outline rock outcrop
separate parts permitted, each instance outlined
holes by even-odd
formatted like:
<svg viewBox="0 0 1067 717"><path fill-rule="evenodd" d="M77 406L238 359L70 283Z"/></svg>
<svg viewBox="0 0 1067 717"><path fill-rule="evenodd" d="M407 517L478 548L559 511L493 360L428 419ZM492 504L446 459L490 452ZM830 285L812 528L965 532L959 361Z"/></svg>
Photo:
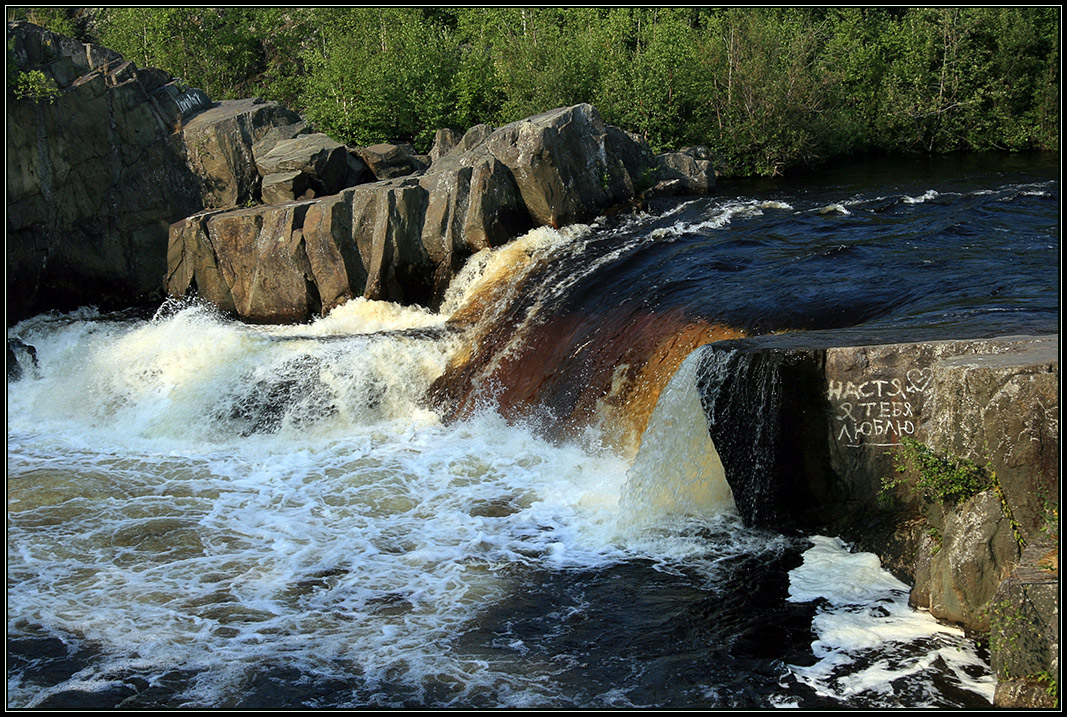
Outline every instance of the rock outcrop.
<svg viewBox="0 0 1067 717"><path fill-rule="evenodd" d="M25 22L8 24L9 53L21 71L39 71L56 85L55 98L7 98L7 267L9 323L50 308L70 309L85 304L125 306L146 298L161 296L161 278L166 268L165 240L168 223L201 209L199 181L187 165L174 129L207 104L207 97L155 69L141 70L109 50L66 38Z"/></svg>
<svg viewBox="0 0 1067 717"><path fill-rule="evenodd" d="M430 158L418 155L410 145L401 145L389 143L381 143L356 149L355 152L368 168L376 180L388 180L421 172L426 170L430 163Z"/></svg>
<svg viewBox="0 0 1067 717"><path fill-rule="evenodd" d="M453 133L439 133L435 162L397 145L375 145L357 151L378 180L332 193L330 184L320 183L326 196L292 206L274 205L197 215L176 223L171 231L166 290L172 297L195 293L251 322L298 321L322 313L355 296L426 305L439 303L451 279L471 253L503 243L536 225L558 226L591 219L610 207L634 198L656 166L671 167L674 159L654 159L644 143L604 123L591 105L579 105L551 111L495 130L479 124L457 140ZM301 160L280 160L290 148L324 142L309 135L278 142L258 159L263 181L263 200L301 197L296 175L324 177L333 170L297 167ZM684 153L690 164L671 170L669 191L706 192L713 182L709 160ZM271 178L276 176L282 188L275 194Z"/></svg>
<svg viewBox="0 0 1067 717"><path fill-rule="evenodd" d="M9 94L7 108L7 264L9 324L46 309L72 309L87 303L114 309L162 298L170 224L207 208L239 205L259 201L261 179L253 158L252 145L276 127L298 123L300 118L277 103L249 100L214 103L200 90L189 88L160 69L136 67L115 52L55 34L30 23L16 22L7 27L12 56L19 72L41 72L46 82L55 82L55 97L19 98Z"/></svg>
<svg viewBox="0 0 1067 717"><path fill-rule="evenodd" d="M276 128L292 126L302 122L297 114L277 103L254 99L245 99L220 102L205 108L187 121L181 129L179 140L189 167L199 180L202 209L242 206L257 203L260 197L261 174L252 148Z"/></svg>
<svg viewBox="0 0 1067 717"><path fill-rule="evenodd" d="M1053 625L1058 625L1058 564L1041 570L1025 566L1039 561L1023 558L1023 547L1042 556L1058 556L1058 336L1022 337L873 345L843 345L830 334L810 333L722 342L705 347L700 381L710 430L739 508L750 523L836 532L855 542L857 548L878 554L887 568L912 584L911 603L977 634L990 634L994 665L1003 680L1015 680L997 695L1004 706L1037 699L1029 686L1058 671L1058 643Z"/></svg>
<svg viewBox="0 0 1067 717"><path fill-rule="evenodd" d="M39 311L93 304L112 309L192 291L249 321L301 321L356 295L431 306L440 300L450 279L471 253L506 241L532 227L586 221L613 206L638 197L707 192L715 178L707 152L699 147L653 158L643 140L605 124L590 105L561 108L496 129L480 124L460 136L451 130L440 130L431 155L419 155L409 145L383 144L353 149L315 132L281 104L254 99L217 102L155 68L140 69L112 51L65 38L28 23L10 23L8 33L20 71L40 71L58 89L55 99L8 98L8 321L12 323ZM316 204L284 208L283 204L307 200Z"/></svg>

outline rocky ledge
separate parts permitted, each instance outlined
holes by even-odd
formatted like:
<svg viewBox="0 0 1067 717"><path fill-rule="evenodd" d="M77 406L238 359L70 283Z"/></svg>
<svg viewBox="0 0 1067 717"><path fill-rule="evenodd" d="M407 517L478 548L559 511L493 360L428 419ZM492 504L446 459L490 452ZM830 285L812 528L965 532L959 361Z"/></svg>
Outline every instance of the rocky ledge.
<svg viewBox="0 0 1067 717"><path fill-rule="evenodd" d="M23 21L7 25L15 72L36 73L53 90L38 96L8 96L8 323L51 309L67 310L91 303L111 309L193 292L250 322L304 321L355 295L433 305L468 254L501 243L535 226L587 221L614 206L641 196L706 192L715 184L712 163L704 147L653 156L644 141L605 124L589 104L563 108L496 129L480 125L462 134L442 129L428 156L400 143L350 148L316 131L281 104L255 99L216 102L159 69L137 67L111 50L79 42Z"/></svg>
<svg viewBox="0 0 1067 717"><path fill-rule="evenodd" d="M988 641L999 684L995 699L998 706L1051 706L1058 672L1058 539L1059 531L1058 336L1041 336L844 346L839 335L815 332L719 342L703 348L700 382L709 427L740 510L748 522L841 534L859 549L878 553L885 567L912 585L911 603Z"/></svg>
<svg viewBox="0 0 1067 717"><path fill-rule="evenodd" d="M316 178L327 175L294 157L297 141L312 145L312 135L280 143L255 159L263 174L262 197L277 203L199 213L171 226L166 292L173 297L193 293L250 322L296 322L324 313L355 296L431 306L440 302L451 279L470 255L486 247L497 246L534 227L586 221L643 193L706 192L714 183L714 172L705 152L699 149L653 157L644 141L603 123L594 107L586 104L558 109L496 129L482 125L472 128L459 140L442 131L430 156L420 156L393 144L352 150L363 162L337 157L334 188ZM328 138L314 145L326 167ZM359 182L368 166L376 181ZM321 187L307 198L299 195L312 185ZM291 157L279 169L278 156Z"/></svg>

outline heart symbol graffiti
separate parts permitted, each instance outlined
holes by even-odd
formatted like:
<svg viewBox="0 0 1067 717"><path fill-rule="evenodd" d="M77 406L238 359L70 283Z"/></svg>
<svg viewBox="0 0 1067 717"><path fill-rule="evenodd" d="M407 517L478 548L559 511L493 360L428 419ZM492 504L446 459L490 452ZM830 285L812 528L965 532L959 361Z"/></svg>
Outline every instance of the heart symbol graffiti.
<svg viewBox="0 0 1067 717"><path fill-rule="evenodd" d="M928 387L932 378L932 370L928 367L923 369L912 369L907 371L906 376L909 384L907 390L909 393L922 392Z"/></svg>

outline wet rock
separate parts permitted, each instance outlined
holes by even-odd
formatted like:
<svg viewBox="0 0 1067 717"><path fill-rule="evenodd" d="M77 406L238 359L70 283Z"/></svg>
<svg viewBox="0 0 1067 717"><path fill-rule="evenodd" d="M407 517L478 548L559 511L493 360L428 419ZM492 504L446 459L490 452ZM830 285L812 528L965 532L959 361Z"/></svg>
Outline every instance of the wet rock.
<svg viewBox="0 0 1067 717"><path fill-rule="evenodd" d="M421 242L422 220L425 215L427 196L425 191L413 177L385 182L361 185L352 189L354 236L359 253L367 270L367 280L362 292L363 297L411 303L429 303L430 285L433 274L432 264L429 253Z"/></svg>
<svg viewBox="0 0 1067 717"><path fill-rule="evenodd" d="M997 688L997 705L1046 705L1037 684L1049 688L1049 675L1057 675L1058 567L1046 545L1050 534L1058 534L1058 336L1018 337L855 346L838 346L833 337L815 333L720 342L704 349L701 384L709 426L740 509L750 523L802 525L806 530L838 532L855 541L857 549L878 553L887 569L913 585L910 602L978 634L990 633L994 666L1004 684ZM930 455L971 460L987 483L972 495L948 498L922 486L915 468L900 460L902 444L909 439L929 448ZM1043 573L1030 553L1045 543Z"/></svg>
<svg viewBox="0 0 1067 717"><path fill-rule="evenodd" d="M182 297L194 293L226 312L236 312L236 306L228 284L223 277L218 258L209 236L207 222L221 211L216 210L197 214L171 225L167 257L169 269L164 282L168 295Z"/></svg>
<svg viewBox="0 0 1067 717"><path fill-rule="evenodd" d="M271 322L293 322L305 320L318 307L319 301L316 288L309 280L311 270L300 228L307 208L307 203L294 203L229 211L203 213L182 221L172 228L170 252L174 267L167 279L168 291L174 295L185 295L194 285L200 296L225 310L234 312L250 321Z"/></svg>
<svg viewBox="0 0 1067 717"><path fill-rule="evenodd" d="M302 229L308 259L323 311L327 312L347 300L361 295L360 290L367 285L367 269L357 243L355 229L358 223L354 213L353 191L345 190L340 194L310 203L305 214Z"/></svg>
<svg viewBox="0 0 1067 717"><path fill-rule="evenodd" d="M532 227L533 223L522 200L519 190L509 169L483 149L443 157L418 181L427 193L427 203L422 233L422 243L434 265L433 288L434 302L440 301L451 279L470 255L478 250L502 244Z"/></svg>
<svg viewBox="0 0 1067 717"><path fill-rule="evenodd" d="M8 338L6 347L7 377L8 381L16 381L21 379L25 374L27 367L37 368L38 364L36 350L34 346L26 344L18 338Z"/></svg>

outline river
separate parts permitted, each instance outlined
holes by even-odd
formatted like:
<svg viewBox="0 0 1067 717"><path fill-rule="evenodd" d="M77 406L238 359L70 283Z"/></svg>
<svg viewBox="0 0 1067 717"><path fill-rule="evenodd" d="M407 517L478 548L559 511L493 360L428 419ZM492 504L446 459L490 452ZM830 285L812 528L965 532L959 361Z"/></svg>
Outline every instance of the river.
<svg viewBox="0 0 1067 717"><path fill-rule="evenodd" d="M439 311L354 299L311 324L281 327L245 326L192 301L104 315L91 308L30 318L7 331L35 351L21 350L22 379L8 381L8 706L16 708L605 707L988 707L995 683L984 651L955 629L907 606L908 587L833 536L783 534L742 524L694 394L692 350L709 341L768 332L832 329L851 339L906 340L1057 332L1059 316L1059 168L1055 156L862 162L793 181L722 184L710 197L664 200L559 231L543 228L469 261Z"/></svg>

